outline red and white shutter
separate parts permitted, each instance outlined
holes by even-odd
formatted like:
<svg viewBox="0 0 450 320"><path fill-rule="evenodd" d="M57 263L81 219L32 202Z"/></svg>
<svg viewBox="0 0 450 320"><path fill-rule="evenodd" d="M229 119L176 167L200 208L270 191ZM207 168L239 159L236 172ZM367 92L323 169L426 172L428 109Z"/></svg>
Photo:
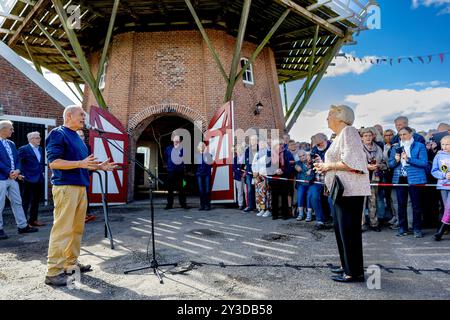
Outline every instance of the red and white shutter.
<svg viewBox="0 0 450 320"><path fill-rule="evenodd" d="M92 149L91 151L99 161L103 161L109 158L125 169L115 170L108 173L108 203L126 203L127 199L127 165L128 161L127 157L128 151L128 134L120 121L107 111L98 107L92 106L90 112L90 117L89 121L91 126L106 131L100 135L97 131L91 130L89 136L89 143ZM91 175L91 183L89 189L89 198L91 203L101 203L101 191L99 178L97 174ZM102 178L105 189L105 177L102 171ZM125 151L123 155L115 146ZM108 143L106 139L110 140Z"/></svg>
<svg viewBox="0 0 450 320"><path fill-rule="evenodd" d="M213 116L209 124L205 138L209 147L209 151L213 157L211 184L212 185L211 202L216 203L230 203L235 201L235 191L233 177L233 171L232 167L233 161L234 122L234 103L230 101L218 109Z"/></svg>

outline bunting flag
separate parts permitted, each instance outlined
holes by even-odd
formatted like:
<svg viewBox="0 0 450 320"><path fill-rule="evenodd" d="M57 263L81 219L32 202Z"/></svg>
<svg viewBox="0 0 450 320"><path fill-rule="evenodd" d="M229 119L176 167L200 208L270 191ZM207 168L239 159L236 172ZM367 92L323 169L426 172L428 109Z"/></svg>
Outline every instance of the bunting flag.
<svg viewBox="0 0 450 320"><path fill-rule="evenodd" d="M392 67L395 62L401 64L402 60L408 59L413 64L417 59L421 64L425 64L425 59L428 58L428 63L431 63L433 61L433 57L439 57L440 63L445 63L445 56L450 55L450 51L437 54L432 54L420 56L393 57L373 58L362 58L356 57L352 55L348 55L344 54L343 57L349 62L354 61L352 62L369 63L379 65L383 63L389 63Z"/></svg>

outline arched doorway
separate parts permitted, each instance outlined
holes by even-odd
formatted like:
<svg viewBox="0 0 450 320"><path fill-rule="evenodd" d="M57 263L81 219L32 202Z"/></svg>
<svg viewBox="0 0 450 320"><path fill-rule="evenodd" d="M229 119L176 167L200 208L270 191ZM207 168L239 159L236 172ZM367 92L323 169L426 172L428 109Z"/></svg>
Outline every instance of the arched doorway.
<svg viewBox="0 0 450 320"><path fill-rule="evenodd" d="M183 144L188 146L190 153L190 163L186 165L185 188L187 195L195 195L197 192L195 177L194 156L196 148L194 138L194 130L198 130L191 121L179 115L173 114L163 114L154 118L142 131L136 142L136 151L135 158L142 163L154 173L160 179L165 183L167 180L167 170L164 155L164 150L170 145L173 132L178 129L182 129L189 133L188 138L190 141L183 140ZM150 185L146 173L137 166L135 166L134 175L134 200L147 199ZM167 190L167 186L156 184L156 191L162 193ZM198 136L202 134L197 131Z"/></svg>

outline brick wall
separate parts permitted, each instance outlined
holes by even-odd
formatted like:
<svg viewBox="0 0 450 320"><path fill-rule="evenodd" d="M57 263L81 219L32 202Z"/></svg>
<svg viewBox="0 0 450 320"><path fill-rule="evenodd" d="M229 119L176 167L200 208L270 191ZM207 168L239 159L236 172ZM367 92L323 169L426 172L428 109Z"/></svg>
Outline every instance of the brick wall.
<svg viewBox="0 0 450 320"><path fill-rule="evenodd" d="M46 118L56 119L57 125L62 124L62 117L63 107L27 77L15 68L7 61L0 56L0 103L3 107L5 114L11 115L31 117Z"/></svg>
<svg viewBox="0 0 450 320"><path fill-rule="evenodd" d="M226 83L198 30L188 31L150 32L146 33L132 32L114 36L108 56L108 64L106 72L106 84L103 95L111 113L120 120L130 133L130 155L136 152L136 142L142 132L156 116L173 113L193 121L199 120L203 121L202 129L205 130L216 109L223 105L226 88ZM236 84L232 100L235 102L235 127L245 130L254 127L268 129L285 129L274 55L270 48L264 48L253 65L254 85L245 85L241 78ZM222 62L225 72L229 72L235 47L235 38L223 31L207 30L208 35ZM96 103L90 89L86 86L84 104L86 110ZM255 44L244 42L241 56L249 58L256 48ZM87 57L96 75L101 53L97 52ZM260 115L254 116L254 108L259 101L264 107ZM132 165L129 174L129 185L133 186L134 174ZM130 201L133 188L129 188Z"/></svg>

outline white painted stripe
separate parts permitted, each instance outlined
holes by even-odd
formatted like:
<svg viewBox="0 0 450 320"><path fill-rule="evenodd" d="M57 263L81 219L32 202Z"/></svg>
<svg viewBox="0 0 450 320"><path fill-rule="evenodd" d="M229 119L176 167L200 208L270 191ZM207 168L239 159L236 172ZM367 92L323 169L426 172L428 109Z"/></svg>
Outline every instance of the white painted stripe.
<svg viewBox="0 0 450 320"><path fill-rule="evenodd" d="M240 255L232 252L226 251L220 250L222 251L218 251L221 253L235 257L246 259L248 259L248 257L246 256Z"/></svg>
<svg viewBox="0 0 450 320"><path fill-rule="evenodd" d="M262 229L253 228L244 226L236 225L232 224L234 225L229 225L231 226L239 228L241 228L249 230L258 231L262 231Z"/></svg>
<svg viewBox="0 0 450 320"><path fill-rule="evenodd" d="M170 225L162 223L158 223L159 226L163 226L176 229L179 230L182 228L178 227L177 227Z"/></svg>
<svg viewBox="0 0 450 320"><path fill-rule="evenodd" d="M183 242L182 240L183 243L198 247L205 249L206 249L210 250L214 248L207 246L199 244L184 240Z"/></svg>
<svg viewBox="0 0 450 320"><path fill-rule="evenodd" d="M222 243L214 241L205 239L198 237L197 237L190 235L185 235L185 237L197 240L203 241L208 243L220 245Z"/></svg>
<svg viewBox="0 0 450 320"><path fill-rule="evenodd" d="M260 248L262 248L279 252L281 252L289 254L297 254L296 252L282 249L276 248L271 247L257 244L245 241L241 243L244 244Z"/></svg>
<svg viewBox="0 0 450 320"><path fill-rule="evenodd" d="M157 240L155 240L156 243L179 250L185 251L194 254L198 254L198 252L188 249L172 244L164 242Z"/></svg>
<svg viewBox="0 0 450 320"><path fill-rule="evenodd" d="M254 251L254 253L259 255L266 256L274 258L285 261L292 261L292 259L280 256L276 256L268 253L262 252Z"/></svg>

